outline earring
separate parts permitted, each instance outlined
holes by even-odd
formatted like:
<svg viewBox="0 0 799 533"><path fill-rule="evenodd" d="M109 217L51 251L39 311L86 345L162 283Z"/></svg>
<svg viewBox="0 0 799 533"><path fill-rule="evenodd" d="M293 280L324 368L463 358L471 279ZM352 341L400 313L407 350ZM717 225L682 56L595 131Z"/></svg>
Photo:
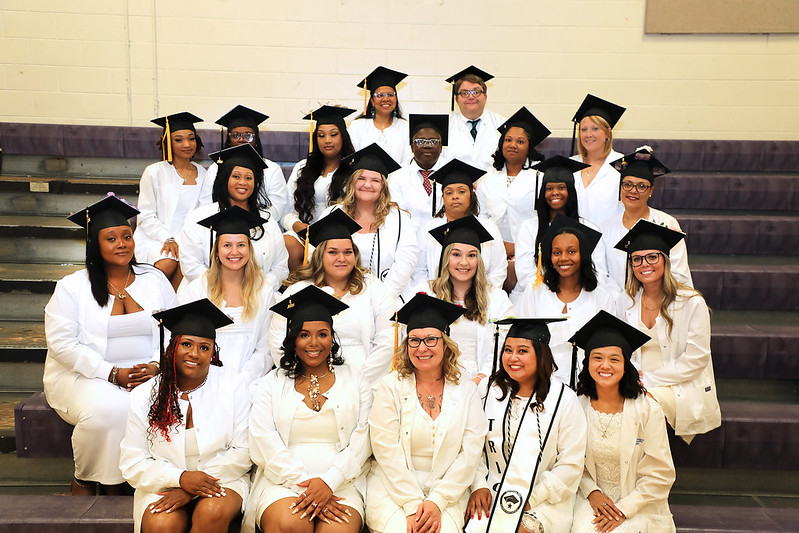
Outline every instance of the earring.
<svg viewBox="0 0 799 533"><path fill-rule="evenodd" d="M395 108L392 113L392 115L395 119L397 116L397 112L396 108Z"/></svg>
<svg viewBox="0 0 799 533"><path fill-rule="evenodd" d="M333 356L332 354L328 356L328 368L329 372L333 373Z"/></svg>
<svg viewBox="0 0 799 533"><path fill-rule="evenodd" d="M373 118L374 120L376 113L375 108L373 107L370 114L371 118Z"/></svg>

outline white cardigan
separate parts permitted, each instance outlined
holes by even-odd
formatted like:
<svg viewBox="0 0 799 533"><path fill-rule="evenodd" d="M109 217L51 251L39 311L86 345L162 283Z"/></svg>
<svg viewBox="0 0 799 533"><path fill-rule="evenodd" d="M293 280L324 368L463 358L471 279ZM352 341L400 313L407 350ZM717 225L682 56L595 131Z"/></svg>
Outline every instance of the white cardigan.
<svg viewBox="0 0 799 533"><path fill-rule="evenodd" d="M499 228L505 242L518 242L518 234L520 227L524 221L536 215L535 204L537 196L536 183L537 171L530 168L524 169L515 177L509 186L506 166L500 172L492 167L486 174L476 181L475 188L481 209L485 211Z"/></svg>
<svg viewBox="0 0 799 533"><path fill-rule="evenodd" d="M642 379L645 387L673 386L676 399L676 412L675 433L679 436L688 436L705 433L721 425L721 420L710 348L711 333L709 309L700 294L680 290L675 302L670 305L668 311L673 320L672 334L668 336L668 326L664 318L658 314L655 320L661 344L661 352L663 359L663 367L653 372L645 372ZM618 315L634 327L638 327L641 314L641 301L642 289L632 302L625 292L618 299ZM640 349L632 357L633 363L640 367Z"/></svg>
<svg viewBox="0 0 799 533"><path fill-rule="evenodd" d="M655 401L642 394L637 399L625 399L621 422L619 450L621 497L615 504L629 519L637 514L664 515L662 519L671 520L667 497L676 477L667 435L665 419L662 410ZM593 490L601 490L596 483L596 464L589 431L589 437L585 453L585 467L580 484L580 495L586 499ZM591 409L590 398L586 396L579 396L579 401L587 416Z"/></svg>
<svg viewBox="0 0 799 533"><path fill-rule="evenodd" d="M586 189L583 184L580 171L574 172L575 187L578 197L579 215L596 223L618 212L623 208L619 199L620 179L620 173L609 164L623 157L621 153L611 150L598 172ZM583 163L579 154L570 158Z"/></svg>
<svg viewBox="0 0 799 533"><path fill-rule="evenodd" d="M456 504L468 490L481 456L485 436L488 429L477 388L471 380L462 379L459 384L445 383L441 412L437 420L431 476L434 481L430 493L425 497L412 469L411 431L414 419L418 412L418 402L414 375L401 378L394 371L379 382L369 419L372 448L375 460L370 476L380 476L392 502L368 500L367 513L373 515L368 521L384 526L394 509L401 507L406 516L414 513L425 498L435 503L442 512L448 507Z"/></svg>
<svg viewBox="0 0 799 533"><path fill-rule="evenodd" d="M90 378L107 379L114 365L105 360L108 325L115 299L111 294L106 306L100 307L92 295L87 270L81 270L65 277L57 283L54 293L45 308L45 331L48 350L44 369L43 384L49 406L66 412L73 385L79 374ZM153 267L143 265L133 267L136 277L126 290L130 297L142 307L144 312L150 314L154 311L173 307L177 302L174 291L163 273ZM150 351L141 354L141 363L159 359L159 335L157 322L152 320L152 346Z"/></svg>
<svg viewBox="0 0 799 533"><path fill-rule="evenodd" d="M257 466L247 514L242 525L242 532L252 532L258 518L251 514L255 512L264 490L270 485L282 485L289 488L311 477L307 471L302 457L296 456L287 448L296 402L286 400L296 393L294 379L288 377L283 370L275 370L259 381L254 395L249 430L250 453L253 461ZM334 366L337 393L329 396L336 419L339 440L337 445L338 457L334 464L320 477L334 492L345 482L355 482L360 491L364 493L364 473L366 462L371 453L367 420L372 401L371 389L348 365Z"/></svg>

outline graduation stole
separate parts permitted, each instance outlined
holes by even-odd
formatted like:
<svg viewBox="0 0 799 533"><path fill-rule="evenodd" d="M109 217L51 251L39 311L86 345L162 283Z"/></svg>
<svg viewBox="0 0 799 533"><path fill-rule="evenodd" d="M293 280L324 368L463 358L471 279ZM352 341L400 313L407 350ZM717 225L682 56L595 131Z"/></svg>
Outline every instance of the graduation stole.
<svg viewBox="0 0 799 533"><path fill-rule="evenodd" d="M504 455L507 438L507 419L510 415L510 398L505 402L492 401L487 398L485 413L489 423L489 435L485 452L489 471L488 479L494 496L486 533L504 533L517 531L521 523L523 512L531 494L546 445L559 408L565 385L561 384L560 391L553 409L550 401L545 403L546 409L552 409L550 419L545 431L545 436L540 441L543 428L539 427L536 415L530 408L534 396L528 399L519 422L519 427L507 461ZM501 424L501 438L491 438L491 431L494 424ZM498 389L491 388L489 395Z"/></svg>

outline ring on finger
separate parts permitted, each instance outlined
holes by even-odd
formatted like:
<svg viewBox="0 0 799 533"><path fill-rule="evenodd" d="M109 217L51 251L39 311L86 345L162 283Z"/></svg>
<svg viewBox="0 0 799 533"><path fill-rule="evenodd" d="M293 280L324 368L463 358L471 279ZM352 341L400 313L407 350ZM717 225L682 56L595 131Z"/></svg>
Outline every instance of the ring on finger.
<svg viewBox="0 0 799 533"><path fill-rule="evenodd" d="M318 505L317 503L312 501L311 504L313 507L317 507Z"/></svg>

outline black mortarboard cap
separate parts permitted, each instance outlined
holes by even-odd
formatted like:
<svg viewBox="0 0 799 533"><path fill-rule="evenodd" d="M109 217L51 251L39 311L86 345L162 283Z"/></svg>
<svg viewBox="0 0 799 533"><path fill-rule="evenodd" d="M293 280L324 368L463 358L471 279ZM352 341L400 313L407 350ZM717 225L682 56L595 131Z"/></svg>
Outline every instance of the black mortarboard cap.
<svg viewBox="0 0 799 533"><path fill-rule="evenodd" d="M553 239L557 235L565 228L571 228L585 240L588 254L590 255L596 247L601 239L602 233L591 228L567 216L558 213L553 220L543 237L542 242L546 243L548 248L551 249ZM581 258L584 262L587 258Z"/></svg>
<svg viewBox="0 0 799 533"><path fill-rule="evenodd" d="M572 119L576 123L578 123L587 116L599 116L605 119L611 128L613 128L626 110L626 108L619 106L601 98L588 94Z"/></svg>
<svg viewBox="0 0 799 533"><path fill-rule="evenodd" d="M430 178L440 185L442 188L448 185L458 183L462 183L472 187L475 181L484 175L486 171L463 162L457 159L452 159L432 174Z"/></svg>
<svg viewBox="0 0 799 533"><path fill-rule="evenodd" d="M584 350L587 355L594 349L611 346L616 346L622 349L624 356L629 359L633 351L644 345L651 338L632 326L602 309L570 338L569 342Z"/></svg>
<svg viewBox="0 0 799 533"><path fill-rule="evenodd" d="M231 110L216 121L216 123L229 129L233 129L237 127L246 127L258 132L258 125L269 118L269 116L247 107L238 105Z"/></svg>
<svg viewBox="0 0 799 533"><path fill-rule="evenodd" d="M99 201L92 204L84 209L66 217L72 222L87 229L87 241L97 235L100 230L110 227L121 226L130 226L129 219L139 214L137 209L114 195L109 195Z"/></svg>
<svg viewBox="0 0 799 533"><path fill-rule="evenodd" d="M209 158L220 166L224 164L230 164L247 168L252 170L259 169L265 169L267 166L263 158L252 145L247 143L223 149L209 154Z"/></svg>
<svg viewBox="0 0 799 533"><path fill-rule="evenodd" d="M521 338L541 342L548 344L551 339L551 334L548 327L549 323L565 321L565 318L507 318L496 321L495 324L502 325L509 325L511 326L505 338Z"/></svg>
<svg viewBox="0 0 799 533"><path fill-rule="evenodd" d="M298 232L299 238L304 241L307 233L309 243L314 246L318 246L322 242L332 239L351 239L352 235L361 229L361 226L341 209L336 208L324 217L307 227Z"/></svg>
<svg viewBox="0 0 799 533"><path fill-rule="evenodd" d="M647 220L641 219L629 230L613 248L626 252L628 255L637 251L654 249L662 252L667 255L669 254L671 249L681 240L685 238L685 234L657 224Z"/></svg>
<svg viewBox="0 0 799 533"><path fill-rule="evenodd" d="M420 292L415 295L401 308L396 312L396 320L401 323L406 324L408 333L415 329L432 327L444 332L448 331L449 325L465 313L465 308L430 296Z"/></svg>
<svg viewBox="0 0 799 533"><path fill-rule="evenodd" d="M357 110L344 107L324 105L319 108L304 116L302 120L311 120L316 121L317 126L330 124L338 126L341 128L345 127L344 118L355 112Z"/></svg>
<svg viewBox="0 0 799 533"><path fill-rule="evenodd" d="M641 148L635 152L625 155L621 158L610 163L621 175L621 179L630 176L645 179L654 184L655 178L671 172L669 169L645 148Z"/></svg>
<svg viewBox="0 0 799 533"><path fill-rule="evenodd" d="M202 226L207 227L218 235L229 234L238 234L249 235L251 229L261 226L269 222L257 213L248 211L238 206L232 206L198 222Z"/></svg>
<svg viewBox="0 0 799 533"><path fill-rule="evenodd" d="M414 137L419 130L426 128L431 128L437 131L441 136L442 146L448 146L448 133L449 119L448 115L442 114L410 114L408 119L409 121L409 142L412 142Z"/></svg>
<svg viewBox="0 0 799 533"><path fill-rule="evenodd" d="M373 143L344 158L343 162L351 165L351 172L361 169L376 171L385 176L401 168L401 167L391 156L376 143Z"/></svg>
<svg viewBox="0 0 799 533"><path fill-rule="evenodd" d="M350 307L338 299L314 285L310 285L287 297L269 308L274 312L287 318L287 327L291 328L294 324L316 321L323 321L333 325L333 316Z"/></svg>
<svg viewBox="0 0 799 533"><path fill-rule="evenodd" d="M401 81L407 77L407 74L390 69L382 66L378 66L369 74L356 85L362 89L366 84L366 88L371 92L382 86L388 86L396 89L396 87Z"/></svg>
<svg viewBox="0 0 799 533"><path fill-rule="evenodd" d="M216 339L216 329L232 324L233 320L224 313L208 299L198 300L152 314L162 327L170 330L173 336L182 335L189 335L211 339Z"/></svg>
<svg viewBox="0 0 799 533"><path fill-rule="evenodd" d="M522 107L497 129L503 135L512 127L520 127L530 135L530 147L532 148L540 143L551 134L551 131L542 123L525 107Z"/></svg>
<svg viewBox="0 0 799 533"><path fill-rule="evenodd" d="M167 128L167 123L171 132L182 130L189 130L197 132L193 123L202 122L202 119L188 112L182 112L150 120L151 122L163 128Z"/></svg>
<svg viewBox="0 0 799 533"><path fill-rule="evenodd" d="M452 96L451 109L454 110L455 92L455 86L460 79L467 75L474 75L480 78L484 83L494 78L494 76L472 65L456 73L445 80L448 83L452 83Z"/></svg>
<svg viewBox="0 0 799 533"><path fill-rule="evenodd" d="M428 232L445 248L450 244L457 243L469 244L480 249L482 243L492 240L493 237L485 228L474 215L468 215L439 226Z"/></svg>
<svg viewBox="0 0 799 533"><path fill-rule="evenodd" d="M542 183L574 183L574 173L590 166L590 165L559 155L556 155L538 163L532 166L532 168L543 173Z"/></svg>

